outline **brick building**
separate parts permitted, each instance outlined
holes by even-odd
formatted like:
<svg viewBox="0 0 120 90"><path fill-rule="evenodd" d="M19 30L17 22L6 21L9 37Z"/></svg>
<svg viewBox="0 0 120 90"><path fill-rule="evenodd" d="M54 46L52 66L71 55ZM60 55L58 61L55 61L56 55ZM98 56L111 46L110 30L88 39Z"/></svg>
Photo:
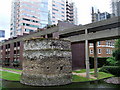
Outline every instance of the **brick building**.
<svg viewBox="0 0 120 90"><path fill-rule="evenodd" d="M23 55L23 42L19 41L11 43L4 45L3 44L0 48L1 58L3 66L8 66L13 67L11 66L18 67L22 65ZM10 41L11 40L11 41L16 38L12 38L14 39L10 39L8 41L4 41L6 42Z"/></svg>
<svg viewBox="0 0 120 90"><path fill-rule="evenodd" d="M112 55L112 53L115 48L114 46L115 40L107 40L105 41L101 41L97 42L97 47L98 57L111 57ZM89 46L90 57L93 57L94 56L93 45L91 42Z"/></svg>

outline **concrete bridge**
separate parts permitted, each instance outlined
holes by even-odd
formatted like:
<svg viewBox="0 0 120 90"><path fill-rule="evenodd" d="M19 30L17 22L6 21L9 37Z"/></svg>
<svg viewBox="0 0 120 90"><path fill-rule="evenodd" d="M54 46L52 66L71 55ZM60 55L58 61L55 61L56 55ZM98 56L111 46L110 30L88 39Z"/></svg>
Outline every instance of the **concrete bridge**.
<svg viewBox="0 0 120 90"><path fill-rule="evenodd" d="M19 37L16 39L10 40L6 42L2 43L0 43L0 45L3 44L11 43L13 42L22 41L26 39L28 39L32 37L41 36L49 34L58 33L59 37L62 38L70 40L72 42L78 42L85 41L86 39L92 42L93 41L97 41L111 39L115 39L120 37L120 17L116 17L109 19L100 21L98 22L87 24L86 25L74 26L73 28L69 28L67 27L68 29L63 28L63 30L59 25L49 29L46 29L46 30L34 33L20 37ZM86 32L88 33L85 33Z"/></svg>
<svg viewBox="0 0 120 90"><path fill-rule="evenodd" d="M85 41L86 39L90 41L97 41L109 39L115 39L120 37L120 17L116 17L106 20L101 21L93 23L87 24L83 26L78 26L70 29L66 29L66 30L60 32L60 38L63 38L71 40L71 42L78 42ZM86 32L88 33L85 33Z"/></svg>
<svg viewBox="0 0 120 90"><path fill-rule="evenodd" d="M53 34L53 37L57 36L54 34L56 34L61 38L69 40L73 43L78 42L85 42L85 49L86 67L89 72L89 42L95 43L94 44L94 56L95 64L95 68L97 68L97 51L96 46L97 48L96 42L99 41L103 40L116 39L120 38L120 17L115 17L110 19L97 22L84 25L76 26L72 28L65 29L58 25L58 26L35 33L21 37L20 37L16 39L10 40L1 44L2 45L19 41L23 41L24 39L28 39L32 37L41 36L51 34ZM87 77L89 78L89 73L87 73ZM97 69L94 71L97 72Z"/></svg>
<svg viewBox="0 0 120 90"><path fill-rule="evenodd" d="M63 38L71 41L72 43L77 42L85 42L85 54L86 56L85 55L86 62L85 60L86 64L86 75L88 79L89 77L89 42L92 42L94 46L94 66L95 70L94 70L96 78L98 76L97 73L97 41L112 39L116 39L120 38L120 17L115 17L110 19L97 22L88 24L83 26L78 26L70 29L66 29L66 30L60 32L60 38Z"/></svg>

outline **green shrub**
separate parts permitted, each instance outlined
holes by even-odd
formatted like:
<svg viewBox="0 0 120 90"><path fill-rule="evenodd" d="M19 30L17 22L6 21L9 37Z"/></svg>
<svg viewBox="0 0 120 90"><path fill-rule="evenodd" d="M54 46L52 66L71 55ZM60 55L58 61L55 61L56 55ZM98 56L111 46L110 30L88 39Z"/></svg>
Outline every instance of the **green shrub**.
<svg viewBox="0 0 120 90"><path fill-rule="evenodd" d="M107 65L107 59L109 58L103 57L98 57L98 68L103 67L101 66ZM90 68L94 68L94 58L92 57L88 58L90 59Z"/></svg>
<svg viewBox="0 0 120 90"><path fill-rule="evenodd" d="M116 66L118 62L119 61L116 61L114 57L109 57L107 60L107 65L110 66Z"/></svg>
<svg viewBox="0 0 120 90"><path fill-rule="evenodd" d="M113 53L113 57L115 57L115 60L119 62L120 65L120 50L115 50Z"/></svg>
<svg viewBox="0 0 120 90"><path fill-rule="evenodd" d="M104 66L98 71L103 72L104 72L112 74L116 76L120 76L120 66Z"/></svg>

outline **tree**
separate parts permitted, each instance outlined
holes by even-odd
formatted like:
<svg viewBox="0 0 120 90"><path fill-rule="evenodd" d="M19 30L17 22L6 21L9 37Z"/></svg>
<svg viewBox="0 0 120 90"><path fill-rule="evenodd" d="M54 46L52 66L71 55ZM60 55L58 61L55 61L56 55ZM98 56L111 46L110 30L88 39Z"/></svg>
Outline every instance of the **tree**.
<svg viewBox="0 0 120 90"><path fill-rule="evenodd" d="M113 53L113 57L115 57L115 60L118 61L119 66L120 64L120 39L118 39L117 41L116 39L115 47L115 51Z"/></svg>
<svg viewBox="0 0 120 90"><path fill-rule="evenodd" d="M120 50L120 39L118 39L117 41L116 39L115 48L116 50Z"/></svg>

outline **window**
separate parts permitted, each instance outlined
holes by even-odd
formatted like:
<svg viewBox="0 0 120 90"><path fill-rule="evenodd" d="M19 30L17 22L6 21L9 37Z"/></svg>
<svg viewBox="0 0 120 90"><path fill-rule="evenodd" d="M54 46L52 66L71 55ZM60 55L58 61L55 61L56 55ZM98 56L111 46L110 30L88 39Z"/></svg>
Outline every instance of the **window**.
<svg viewBox="0 0 120 90"><path fill-rule="evenodd" d="M112 46L112 43L110 41L110 46Z"/></svg>
<svg viewBox="0 0 120 90"><path fill-rule="evenodd" d="M4 30L0 30L0 37L3 37L4 39L5 35L5 31Z"/></svg>
<svg viewBox="0 0 120 90"><path fill-rule="evenodd" d="M1 46L1 50L3 50L3 46Z"/></svg>
<svg viewBox="0 0 120 90"><path fill-rule="evenodd" d="M64 11L64 8L60 8L63 9Z"/></svg>
<svg viewBox="0 0 120 90"><path fill-rule="evenodd" d="M64 4L60 4L63 6L64 6Z"/></svg>
<svg viewBox="0 0 120 90"><path fill-rule="evenodd" d="M20 46L20 42L17 42L17 46Z"/></svg>
<svg viewBox="0 0 120 90"><path fill-rule="evenodd" d="M90 50L90 54L93 54L93 50L91 48Z"/></svg>
<svg viewBox="0 0 120 90"><path fill-rule="evenodd" d="M16 54L16 50L14 50L14 54Z"/></svg>
<svg viewBox="0 0 120 90"><path fill-rule="evenodd" d="M54 15L53 18L55 18Z"/></svg>
<svg viewBox="0 0 120 90"><path fill-rule="evenodd" d="M16 43L14 43L14 47L16 47Z"/></svg>
<svg viewBox="0 0 120 90"><path fill-rule="evenodd" d="M54 12L51 14L56 14Z"/></svg>
<svg viewBox="0 0 120 90"><path fill-rule="evenodd" d="M26 26L30 26L30 24L26 24Z"/></svg>
<svg viewBox="0 0 120 90"><path fill-rule="evenodd" d="M10 44L6 45L9 47L7 48L10 48Z"/></svg>
<svg viewBox="0 0 120 90"><path fill-rule="evenodd" d="M91 46L93 46L93 43L88 44Z"/></svg>
<svg viewBox="0 0 120 90"><path fill-rule="evenodd" d="M64 13L64 11L61 12Z"/></svg>
<svg viewBox="0 0 120 90"><path fill-rule="evenodd" d="M58 11L58 10L53 8L54 11Z"/></svg>
<svg viewBox="0 0 120 90"><path fill-rule="evenodd" d="M98 49L98 54L101 54L101 49Z"/></svg>
<svg viewBox="0 0 120 90"><path fill-rule="evenodd" d="M110 49L106 49L106 54L111 54L111 50Z"/></svg>
<svg viewBox="0 0 120 90"><path fill-rule="evenodd" d="M51 5L54 6L55 6L55 4Z"/></svg>
<svg viewBox="0 0 120 90"><path fill-rule="evenodd" d="M27 32L29 32L29 30L27 29L24 30Z"/></svg>
<svg viewBox="0 0 120 90"><path fill-rule="evenodd" d="M12 32L9 34L12 35Z"/></svg>
<svg viewBox="0 0 120 90"><path fill-rule="evenodd" d="M23 20L30 21L30 19L23 18Z"/></svg>
<svg viewBox="0 0 120 90"><path fill-rule="evenodd" d="M101 43L102 42L98 41L98 45L101 45Z"/></svg>
<svg viewBox="0 0 120 90"><path fill-rule="evenodd" d="M17 50L17 54L20 54L20 52L21 51Z"/></svg>
<svg viewBox="0 0 120 90"><path fill-rule="evenodd" d="M7 45L5 46L6 48L7 50Z"/></svg>
<svg viewBox="0 0 120 90"><path fill-rule="evenodd" d="M112 46L112 42L111 41L107 41L106 44L108 46Z"/></svg>
<svg viewBox="0 0 120 90"><path fill-rule="evenodd" d="M23 23L23 26L25 26L25 23Z"/></svg>
<svg viewBox="0 0 120 90"><path fill-rule="evenodd" d="M106 49L106 54L112 54L112 50L110 49Z"/></svg>

